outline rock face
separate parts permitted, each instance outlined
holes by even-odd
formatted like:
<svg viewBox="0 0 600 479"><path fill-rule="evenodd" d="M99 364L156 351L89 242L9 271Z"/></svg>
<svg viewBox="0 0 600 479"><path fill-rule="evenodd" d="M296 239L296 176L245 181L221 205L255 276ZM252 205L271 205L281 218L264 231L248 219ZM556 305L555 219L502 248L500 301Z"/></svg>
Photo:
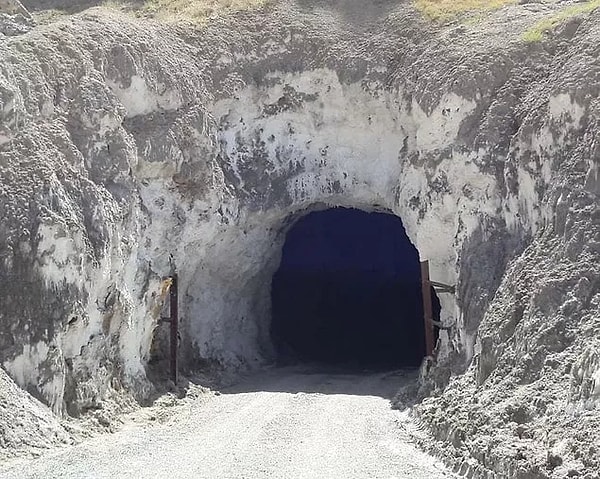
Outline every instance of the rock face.
<svg viewBox="0 0 600 479"><path fill-rule="evenodd" d="M69 435L49 409L38 401L33 398L14 383L4 370L0 368L0 459L5 459L16 454L40 451L59 444L66 444L71 442Z"/></svg>
<svg viewBox="0 0 600 479"><path fill-rule="evenodd" d="M126 388L143 397L153 389L145 374L154 338L160 333L161 283L174 264L180 277L183 363L189 369L210 360L230 368L255 367L273 358L269 334L271 277L277 267L286 231L300 215L334 205L392 212L400 217L422 258L431 260L433 279L458 286L456 297L442 296L442 322L457 325L439 338L439 364L429 389L439 394L452 373L456 375L441 396L424 401L418 414L441 441L438 450L484 476L490 471L515 477L548 477L568 466L581 473L597 468L597 451L580 451L579 424L590 434L600 406L600 357L598 353L600 258L600 101L600 11L567 23L541 44L524 44L521 33L561 4L513 6L472 21L441 26L428 23L406 2L330 8L318 2L301 1L216 20L203 29L143 22L96 10L0 42L0 278L0 361L17 383L60 412L78 413L97 406L110 389Z"/></svg>
<svg viewBox="0 0 600 479"><path fill-rule="evenodd" d="M0 12L8 14L21 14L27 16L29 16L28 12L19 0L0 0Z"/></svg>
<svg viewBox="0 0 600 479"><path fill-rule="evenodd" d="M22 34L27 32L32 28L33 24L31 16L21 3L17 0L0 0L0 35L10 36Z"/></svg>

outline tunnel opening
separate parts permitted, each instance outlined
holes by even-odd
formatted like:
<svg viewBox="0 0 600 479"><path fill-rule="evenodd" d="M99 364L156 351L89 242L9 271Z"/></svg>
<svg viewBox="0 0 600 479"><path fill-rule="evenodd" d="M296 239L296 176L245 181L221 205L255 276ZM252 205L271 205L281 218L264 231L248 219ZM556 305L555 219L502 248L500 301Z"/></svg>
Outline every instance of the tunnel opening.
<svg viewBox="0 0 600 479"><path fill-rule="evenodd" d="M294 224L287 234L283 249L281 263L272 280L272 313L271 334L280 362L305 361L334 365L373 368L417 367L425 355L425 337L419 256L415 247L409 240L400 218L391 214L344 208L333 208L327 210L309 213ZM439 318L440 302L432 290L434 318Z"/></svg>

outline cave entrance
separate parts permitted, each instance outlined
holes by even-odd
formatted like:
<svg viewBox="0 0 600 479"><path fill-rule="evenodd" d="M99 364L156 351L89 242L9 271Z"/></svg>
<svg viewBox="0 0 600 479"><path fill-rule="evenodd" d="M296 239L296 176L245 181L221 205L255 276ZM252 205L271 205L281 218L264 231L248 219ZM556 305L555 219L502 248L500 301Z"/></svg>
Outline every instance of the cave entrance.
<svg viewBox="0 0 600 479"><path fill-rule="evenodd" d="M311 213L297 221L287 234L280 266L272 280L272 312L271 335L280 359L284 361L296 360L363 367L397 368L418 366L425 355L425 343L419 255L407 236L400 218L391 214L367 212L355 209L335 208ZM439 301L432 291L434 316L439 317Z"/></svg>

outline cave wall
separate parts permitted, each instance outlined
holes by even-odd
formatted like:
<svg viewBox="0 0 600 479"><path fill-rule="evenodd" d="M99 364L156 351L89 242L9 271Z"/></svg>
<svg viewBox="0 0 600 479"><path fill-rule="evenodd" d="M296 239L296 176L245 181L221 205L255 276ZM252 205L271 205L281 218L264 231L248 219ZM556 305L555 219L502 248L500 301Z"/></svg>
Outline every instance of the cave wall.
<svg viewBox="0 0 600 479"><path fill-rule="evenodd" d="M325 11L317 16L286 6L269 16L247 13L234 20L219 19L203 30L148 24L98 10L0 42L0 204L7 218L0 227L0 362L14 379L59 412L78 413L96 405L111 389L127 388L142 397L152 389L145 372L160 311L160 283L175 263L180 276L183 366L192 369L207 360L232 368L258 367L274 357L269 333L271 276L277 268L286 231L297 217L332 205L391 212L399 216L422 258L431 260L432 279L459 286L456 298L442 296L442 321L456 326L440 336L439 359L449 372L463 372L474 356L494 370L502 353L489 353L487 344L499 341L492 333L477 341L479 326L507 270L535 238L548 237L564 246L572 229L566 227L577 195L598 195L597 134L593 112L597 111L598 76L567 60L566 50L523 45L516 35L500 45L488 35L461 35L426 24L405 4L399 4L375 35L367 35ZM598 29L587 25L577 36L578 56L594 55ZM592 201L575 214L581 224L588 225L598 212ZM581 374L583 383L596 376L592 365ZM586 398L598 396L593 387Z"/></svg>

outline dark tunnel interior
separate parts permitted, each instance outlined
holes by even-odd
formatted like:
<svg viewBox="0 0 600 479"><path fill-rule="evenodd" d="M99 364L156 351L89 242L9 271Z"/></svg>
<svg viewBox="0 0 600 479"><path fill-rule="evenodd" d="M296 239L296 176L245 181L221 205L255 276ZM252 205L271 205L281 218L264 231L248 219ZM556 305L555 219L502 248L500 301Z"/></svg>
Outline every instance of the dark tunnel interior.
<svg viewBox="0 0 600 479"><path fill-rule="evenodd" d="M370 213L356 209L335 208L311 213L299 219L287 234L280 266L272 280L272 314L271 335L281 362L306 361L360 367L394 368L418 366L425 355L425 348L419 255L406 234L400 218L387 213ZM440 305L437 296L433 293L434 318L439 318Z"/></svg>

